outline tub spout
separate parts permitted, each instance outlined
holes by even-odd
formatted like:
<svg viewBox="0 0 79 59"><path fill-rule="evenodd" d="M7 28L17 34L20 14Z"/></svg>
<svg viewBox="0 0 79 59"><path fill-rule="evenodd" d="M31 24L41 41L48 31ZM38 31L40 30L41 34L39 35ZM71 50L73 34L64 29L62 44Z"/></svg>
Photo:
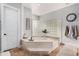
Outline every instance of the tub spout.
<svg viewBox="0 0 79 59"><path fill-rule="evenodd" d="M29 40L29 41L33 41L32 36Z"/></svg>

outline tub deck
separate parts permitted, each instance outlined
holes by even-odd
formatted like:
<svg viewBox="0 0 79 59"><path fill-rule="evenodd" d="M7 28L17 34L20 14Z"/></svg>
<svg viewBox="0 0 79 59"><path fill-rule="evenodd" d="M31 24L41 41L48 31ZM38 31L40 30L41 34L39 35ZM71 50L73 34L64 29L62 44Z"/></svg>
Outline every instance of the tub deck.
<svg viewBox="0 0 79 59"><path fill-rule="evenodd" d="M30 50L29 51L31 55L36 52L38 52L35 54L44 55L49 55L49 53L50 53L59 46L58 41L59 40L49 39L34 39L34 41L30 41L27 39L22 39L22 48L26 50Z"/></svg>

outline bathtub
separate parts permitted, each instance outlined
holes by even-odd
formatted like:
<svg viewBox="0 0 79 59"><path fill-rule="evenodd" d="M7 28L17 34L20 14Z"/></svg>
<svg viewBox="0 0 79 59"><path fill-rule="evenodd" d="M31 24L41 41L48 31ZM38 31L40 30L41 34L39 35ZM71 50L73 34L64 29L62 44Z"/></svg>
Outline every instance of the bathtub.
<svg viewBox="0 0 79 59"><path fill-rule="evenodd" d="M22 39L22 48L26 50L27 49L32 52L37 52L44 55L45 54L49 54L50 53L59 46L59 41L56 39L43 37L33 37L33 41L29 41L28 39Z"/></svg>

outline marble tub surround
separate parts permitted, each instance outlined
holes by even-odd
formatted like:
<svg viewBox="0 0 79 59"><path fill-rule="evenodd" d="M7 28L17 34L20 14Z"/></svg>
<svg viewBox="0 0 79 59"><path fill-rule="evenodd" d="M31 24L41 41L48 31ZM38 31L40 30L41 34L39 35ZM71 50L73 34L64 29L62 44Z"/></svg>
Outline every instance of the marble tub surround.
<svg viewBox="0 0 79 59"><path fill-rule="evenodd" d="M43 37L49 38L58 39L60 38L58 37L47 35L43 36L31 36L34 38L38 37L36 38L40 37L44 38Z"/></svg>
<svg viewBox="0 0 79 59"><path fill-rule="evenodd" d="M32 56L32 54L34 55L33 53L38 52L39 55L48 55L55 49L59 46L59 41L51 38L46 38L45 36L44 38L38 37L38 38L35 38L35 39L33 38L33 41L30 41L28 39L23 39L21 40L22 41L22 48L26 50L28 49L30 52ZM36 54L35 55L36 55Z"/></svg>
<svg viewBox="0 0 79 59"><path fill-rule="evenodd" d="M46 37L33 37L33 41L29 41L28 39L23 39L21 40L21 45L25 43L29 44L29 45L27 45L27 47L31 47L31 45L33 45L34 43L35 47L38 47L40 42L41 47L44 45L44 47L48 48L47 47L50 47L51 46L52 47L53 46L53 49L54 47L59 46L59 40L58 39L53 39L53 38L46 38ZM47 46L45 46L46 44L48 44ZM34 46L32 46L32 48L34 48ZM36 46L36 44L38 45ZM23 43L23 42L25 42ZM30 46L29 46L30 45Z"/></svg>
<svg viewBox="0 0 79 59"><path fill-rule="evenodd" d="M56 39L59 40L60 38L59 37L47 36L32 36L33 39L39 39L37 38L42 39L50 39L48 38L52 39ZM23 39L30 39L31 37L24 36Z"/></svg>

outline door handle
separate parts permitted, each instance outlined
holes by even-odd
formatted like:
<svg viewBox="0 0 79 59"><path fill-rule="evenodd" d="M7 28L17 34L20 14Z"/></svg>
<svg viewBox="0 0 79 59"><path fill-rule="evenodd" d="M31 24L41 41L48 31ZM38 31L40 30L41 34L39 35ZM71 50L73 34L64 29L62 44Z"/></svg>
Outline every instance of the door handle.
<svg viewBox="0 0 79 59"><path fill-rule="evenodd" d="M5 32L4 35L7 35Z"/></svg>

